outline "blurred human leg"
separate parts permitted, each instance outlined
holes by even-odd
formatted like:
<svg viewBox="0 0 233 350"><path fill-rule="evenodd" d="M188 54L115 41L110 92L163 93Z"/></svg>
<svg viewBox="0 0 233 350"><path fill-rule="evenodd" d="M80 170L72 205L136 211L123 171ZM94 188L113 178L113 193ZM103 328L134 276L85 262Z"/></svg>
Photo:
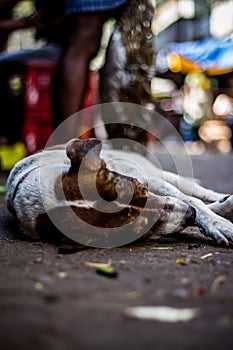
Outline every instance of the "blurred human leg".
<svg viewBox="0 0 233 350"><path fill-rule="evenodd" d="M103 13L99 12L100 13L94 13L74 14L67 17L71 24L70 34L60 62L58 66L56 84L55 98L54 102L56 123L59 123L81 109L85 95L88 79L89 64L92 58L97 54L100 44L102 32L102 27L106 17Z"/></svg>

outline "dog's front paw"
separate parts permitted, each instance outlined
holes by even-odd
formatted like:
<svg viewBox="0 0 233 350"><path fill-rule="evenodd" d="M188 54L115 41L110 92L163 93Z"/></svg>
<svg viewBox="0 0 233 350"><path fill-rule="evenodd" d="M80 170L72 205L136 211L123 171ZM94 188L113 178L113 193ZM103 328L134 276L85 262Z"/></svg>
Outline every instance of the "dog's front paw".
<svg viewBox="0 0 233 350"><path fill-rule="evenodd" d="M200 228L204 235L205 235L214 239L219 245L224 243L225 245L229 246L233 246L233 224L229 221L217 215L213 214L213 216L209 217L201 226L201 228Z"/></svg>

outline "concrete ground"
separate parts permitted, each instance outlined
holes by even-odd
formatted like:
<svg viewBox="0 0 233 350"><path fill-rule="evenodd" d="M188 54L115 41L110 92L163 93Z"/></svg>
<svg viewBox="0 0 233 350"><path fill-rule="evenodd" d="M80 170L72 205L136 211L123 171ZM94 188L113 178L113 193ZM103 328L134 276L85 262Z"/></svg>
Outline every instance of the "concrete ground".
<svg viewBox="0 0 233 350"><path fill-rule="evenodd" d="M187 230L174 237L151 239L143 243L134 243L123 247L108 249L88 249L76 250L69 246L25 240L19 234L17 225L4 208L4 199L2 195L0 206L0 350L64 350L80 349L84 350L131 349L137 350L148 349L164 350L173 349L185 350L200 349L233 349L233 249L218 246L210 240L202 237L197 230ZM219 191L233 193L233 154L225 155L210 153L192 157L194 175L200 178L203 184ZM188 322L168 322L137 319L126 316L126 309L133 306L171 306L177 308L194 308L198 310L196 317ZM98 274L96 269L85 264L87 262L106 263L110 258L117 273L114 277ZM168 168L173 166L168 156L159 156L162 166ZM1 185L6 182L6 174L1 173Z"/></svg>

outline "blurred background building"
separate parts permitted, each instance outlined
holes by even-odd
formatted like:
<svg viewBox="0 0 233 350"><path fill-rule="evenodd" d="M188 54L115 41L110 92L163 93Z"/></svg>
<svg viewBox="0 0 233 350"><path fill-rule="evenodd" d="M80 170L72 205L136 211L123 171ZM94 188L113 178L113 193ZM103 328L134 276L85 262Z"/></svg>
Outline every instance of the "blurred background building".
<svg viewBox="0 0 233 350"><path fill-rule="evenodd" d="M152 91L157 110L171 121L182 135L183 139L191 144L197 143L218 149L222 152L228 152L232 149L233 113L233 0L156 0L155 13L152 25L154 35L156 54L156 76L152 82Z"/></svg>
<svg viewBox="0 0 233 350"><path fill-rule="evenodd" d="M152 28L155 35L156 48L158 49L171 42L178 42L196 40L202 39L211 36L221 37L222 36L231 34L233 29L233 0L157 0L155 14Z"/></svg>

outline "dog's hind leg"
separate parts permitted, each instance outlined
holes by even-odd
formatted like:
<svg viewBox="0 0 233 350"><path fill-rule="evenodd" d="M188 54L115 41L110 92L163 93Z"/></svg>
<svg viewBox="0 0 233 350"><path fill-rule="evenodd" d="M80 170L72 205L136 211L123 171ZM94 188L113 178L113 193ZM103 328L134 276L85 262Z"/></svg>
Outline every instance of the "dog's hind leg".
<svg viewBox="0 0 233 350"><path fill-rule="evenodd" d="M182 177L176 174L169 172L165 171L163 172L164 180L166 181L177 188L186 195L201 199L202 200L209 203L217 201L227 196L227 194L216 192L210 189L204 187L193 181L188 178Z"/></svg>
<svg viewBox="0 0 233 350"><path fill-rule="evenodd" d="M146 158L140 155L133 152L125 152L114 150L107 151L103 149L102 155L108 165L112 170L120 172L125 175L137 177L140 182L146 183L148 179L159 179L165 181L170 184L177 188L183 193L189 196L195 197L200 199L206 202L211 203L220 200L228 195L225 193L219 193L201 186L197 183L189 178L183 177L174 173L168 171L164 171L155 166L153 163ZM132 166L135 164L137 166Z"/></svg>

